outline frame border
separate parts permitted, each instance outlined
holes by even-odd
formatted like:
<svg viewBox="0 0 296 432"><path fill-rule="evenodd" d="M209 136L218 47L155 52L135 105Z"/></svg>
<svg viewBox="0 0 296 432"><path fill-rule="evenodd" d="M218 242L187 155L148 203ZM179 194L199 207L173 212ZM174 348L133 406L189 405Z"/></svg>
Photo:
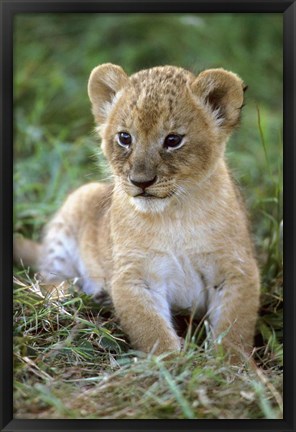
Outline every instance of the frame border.
<svg viewBox="0 0 296 432"><path fill-rule="evenodd" d="M295 85L296 67L295 63L296 7L296 0L250 0L246 1L228 0L187 0L183 2L179 0L111 0L107 1L93 0L63 0L0 0L1 56L0 82L1 106L0 129L1 133L0 164L0 241L2 248L0 257L1 293L0 306L1 316L0 339L1 353L0 386L2 390L2 400L0 404L0 431L73 431L77 430L126 431L190 430L229 431L233 430L274 431L296 431L296 414L294 410L295 397L296 327L296 315L294 287L296 263L294 249L296 238L294 227L295 212L296 178L294 171L295 163L295 102L296 92ZM278 420L99 420L21 420L13 419L12 360L12 291L3 288L11 286L12 263L12 228L13 188L12 183L13 161L13 16L18 13L45 13L53 13L133 13L188 12L203 13L208 12L223 13L282 13L284 28L283 40L284 68L283 92L284 96L284 214L285 221L284 240L284 279L285 283L284 322L285 333L284 338L284 420Z"/></svg>

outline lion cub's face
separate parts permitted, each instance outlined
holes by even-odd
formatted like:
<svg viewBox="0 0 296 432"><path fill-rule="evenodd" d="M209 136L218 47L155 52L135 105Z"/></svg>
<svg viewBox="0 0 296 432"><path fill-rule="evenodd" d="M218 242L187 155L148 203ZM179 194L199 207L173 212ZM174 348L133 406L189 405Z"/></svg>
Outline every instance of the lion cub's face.
<svg viewBox="0 0 296 432"><path fill-rule="evenodd" d="M105 64L94 69L90 77L88 90L95 118L102 127L103 149L116 177L116 186L129 197L139 211L160 211L175 198L179 198L204 179L213 171L218 161L223 155L226 140L239 119L240 111L243 101L243 83L235 74L219 69L205 71L196 77L186 70L172 66L158 67L138 72L129 78L119 66Z"/></svg>

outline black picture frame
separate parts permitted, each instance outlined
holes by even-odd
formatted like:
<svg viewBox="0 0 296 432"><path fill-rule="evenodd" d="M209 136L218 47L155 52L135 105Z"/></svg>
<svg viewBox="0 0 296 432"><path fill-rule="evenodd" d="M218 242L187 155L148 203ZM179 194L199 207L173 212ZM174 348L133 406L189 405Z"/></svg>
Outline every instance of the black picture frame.
<svg viewBox="0 0 296 432"><path fill-rule="evenodd" d="M90 1L46 0L33 1L21 0L1 0L1 121L0 128L1 134L0 175L1 209L0 218L1 252L0 268L1 282L1 318L0 337L1 367L0 371L1 383L0 426L1 431L62 431L88 430L113 431L125 430L150 431L166 430L175 431L181 430L192 431L200 430L219 431L241 430L264 431L296 431L295 412L295 332L296 324L295 295L294 291L296 262L294 249L296 237L294 228L295 212L295 77L295 49L296 7L295 0L250 0L246 1L230 0L187 0L182 2L178 0L110 0L106 1L94 0ZM12 195L13 151L12 141L13 137L13 18L16 13L35 13L54 12L58 13L67 12L146 12L197 12L282 13L284 22L284 184L284 303L284 420L115 420L27 420L13 419L12 362L12 288L10 291L12 268L12 214L13 202Z"/></svg>

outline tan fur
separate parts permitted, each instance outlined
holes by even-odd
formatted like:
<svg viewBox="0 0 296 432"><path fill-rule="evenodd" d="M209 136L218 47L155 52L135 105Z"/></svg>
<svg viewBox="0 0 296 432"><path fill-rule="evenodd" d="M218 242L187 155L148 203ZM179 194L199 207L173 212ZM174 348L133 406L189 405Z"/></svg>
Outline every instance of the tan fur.
<svg viewBox="0 0 296 432"><path fill-rule="evenodd" d="M251 352L259 302L259 275L247 226L247 218L226 166L224 155L226 142L233 128L238 124L243 100L244 84L238 76L222 69L207 70L196 76L183 69L171 66L158 67L138 72L129 78L119 66L107 64L96 67L91 73L88 89L94 115L102 137L102 147L114 174L114 185L100 184L87 184L70 195L61 209L47 227L37 268L49 282L77 277L81 286L90 294L98 295L105 290L110 294L117 314L134 347L143 351L159 353L180 349L180 341L173 327L171 313L173 309L182 308L208 318L217 342L222 338L225 346ZM164 148L164 140L168 134L184 135L181 148ZM116 135L120 132L129 132L133 141L129 148L120 146ZM138 196L143 190L129 181L146 182L156 178L155 182L145 189L152 197Z"/></svg>

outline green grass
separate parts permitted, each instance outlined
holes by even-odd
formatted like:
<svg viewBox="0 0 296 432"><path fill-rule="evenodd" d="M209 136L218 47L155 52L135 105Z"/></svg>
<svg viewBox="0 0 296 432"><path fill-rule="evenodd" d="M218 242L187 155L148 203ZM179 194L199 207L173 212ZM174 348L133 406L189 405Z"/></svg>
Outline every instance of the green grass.
<svg viewBox="0 0 296 432"><path fill-rule="evenodd" d="M282 418L283 321L282 250L282 96L281 44L282 26L280 14L235 15L227 14L209 15L107 16L103 19L98 15L26 15L16 17L15 56L14 231L38 240L44 225L60 205L67 194L81 184L108 176L96 136L92 133L93 123L86 91L86 84L91 68L100 63L110 61L120 64L130 73L147 66L167 63L180 65L197 71L203 68L221 66L239 73L249 86L240 129L235 132L228 145L227 157L234 176L240 184L247 205L262 278L262 297L255 341L254 358L257 365L247 362L240 367L230 365L222 354L218 355L212 349L206 323L191 323L188 317L176 318L179 330L186 339L185 350L173 359L145 357L132 350L115 317L111 305L94 303L92 299L72 289L59 299L43 293L36 276L29 269L14 268L14 409L16 418L174 418L237 419Z"/></svg>

